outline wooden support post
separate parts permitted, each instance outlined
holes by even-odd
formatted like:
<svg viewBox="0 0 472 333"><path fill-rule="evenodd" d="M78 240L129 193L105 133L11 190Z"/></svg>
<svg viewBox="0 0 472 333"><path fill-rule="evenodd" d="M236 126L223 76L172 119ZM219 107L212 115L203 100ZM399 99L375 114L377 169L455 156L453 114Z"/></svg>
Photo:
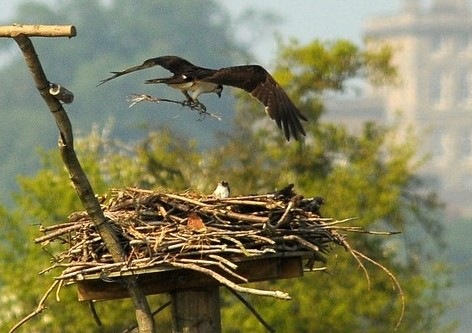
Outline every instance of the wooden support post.
<svg viewBox="0 0 472 333"><path fill-rule="evenodd" d="M220 301L218 287L207 287L209 288L193 289L175 291L171 293L173 329L173 332L186 333L201 333L212 332L216 333L221 332Z"/></svg>

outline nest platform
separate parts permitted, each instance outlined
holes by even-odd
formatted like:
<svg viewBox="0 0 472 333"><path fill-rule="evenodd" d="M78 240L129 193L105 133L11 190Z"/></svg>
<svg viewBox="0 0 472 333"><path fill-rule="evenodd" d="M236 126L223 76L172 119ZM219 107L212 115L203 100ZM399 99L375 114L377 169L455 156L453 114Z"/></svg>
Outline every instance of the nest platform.
<svg viewBox="0 0 472 333"><path fill-rule="evenodd" d="M281 191L269 194L241 196L219 199L189 192L176 194L163 191L151 191L134 188L113 191L102 202L103 211L114 227L126 251L126 258L121 262L114 262L86 211L71 213L68 222L41 228L44 235L34 240L44 247L54 246L47 250L53 255L52 265L42 272L60 268L61 273L54 278L67 283L77 283L79 300L104 300L128 297L127 291L119 281L123 275L137 275L145 294L154 294L192 288L225 285L234 290L288 299L286 293L265 291L238 286L250 282L301 276L306 270L316 270L317 262L323 266L332 246L346 246L344 235L339 232L357 228L342 226L343 222L319 216L319 207L323 202L321 198L304 198L293 192L291 186Z"/></svg>

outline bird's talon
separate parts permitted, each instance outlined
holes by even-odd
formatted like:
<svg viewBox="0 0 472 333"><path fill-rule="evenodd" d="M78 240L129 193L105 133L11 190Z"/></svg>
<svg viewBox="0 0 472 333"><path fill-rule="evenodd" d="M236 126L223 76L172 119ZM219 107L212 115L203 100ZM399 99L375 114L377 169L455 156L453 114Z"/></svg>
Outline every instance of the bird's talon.
<svg viewBox="0 0 472 333"><path fill-rule="evenodd" d="M198 102L197 106L200 111L206 112L206 110L207 110L205 105L199 102Z"/></svg>
<svg viewBox="0 0 472 333"><path fill-rule="evenodd" d="M182 106L189 107L191 107L192 103L192 101L186 100L185 100L181 102Z"/></svg>
<svg viewBox="0 0 472 333"><path fill-rule="evenodd" d="M202 112L206 112L206 108L205 105L198 101L186 100L185 100L181 102L182 106L189 107L193 110L196 110Z"/></svg>

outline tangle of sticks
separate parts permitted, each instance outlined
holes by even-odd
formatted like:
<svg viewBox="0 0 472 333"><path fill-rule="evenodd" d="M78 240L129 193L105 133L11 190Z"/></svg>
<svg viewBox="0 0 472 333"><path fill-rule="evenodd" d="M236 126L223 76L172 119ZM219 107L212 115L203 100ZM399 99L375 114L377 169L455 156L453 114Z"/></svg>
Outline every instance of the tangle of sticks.
<svg viewBox="0 0 472 333"><path fill-rule="evenodd" d="M68 222L40 228L44 235L35 239L53 256L52 265L44 269L42 273L55 269L62 269L56 279L68 282L81 280L88 275L99 275L105 282L111 273L133 272L149 268L180 268L194 270L207 275L233 290L289 300L288 294L278 291L266 291L241 287L236 284L247 282L247 278L236 273L238 260L250 257L278 254L301 253L312 269L315 262L326 263L326 256L334 245L350 249L343 232L351 231L358 232L363 231L358 227L344 225L348 220L339 221L319 216L320 198L304 198L295 194L291 189L262 195L252 195L218 199L189 192L179 194L130 188L122 190L113 190L102 202L103 211L120 236L127 255L121 262L114 262L86 212L77 212L70 214ZM62 242L58 254L47 246Z"/></svg>

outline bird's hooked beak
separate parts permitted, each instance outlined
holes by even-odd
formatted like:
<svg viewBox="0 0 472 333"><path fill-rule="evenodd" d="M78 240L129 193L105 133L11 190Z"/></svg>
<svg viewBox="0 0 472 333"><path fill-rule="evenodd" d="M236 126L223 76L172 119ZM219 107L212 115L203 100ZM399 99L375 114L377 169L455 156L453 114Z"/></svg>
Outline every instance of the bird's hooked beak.
<svg viewBox="0 0 472 333"><path fill-rule="evenodd" d="M219 96L217 97L221 98L222 90L223 92L223 87L222 85L218 85L215 91L215 93Z"/></svg>

